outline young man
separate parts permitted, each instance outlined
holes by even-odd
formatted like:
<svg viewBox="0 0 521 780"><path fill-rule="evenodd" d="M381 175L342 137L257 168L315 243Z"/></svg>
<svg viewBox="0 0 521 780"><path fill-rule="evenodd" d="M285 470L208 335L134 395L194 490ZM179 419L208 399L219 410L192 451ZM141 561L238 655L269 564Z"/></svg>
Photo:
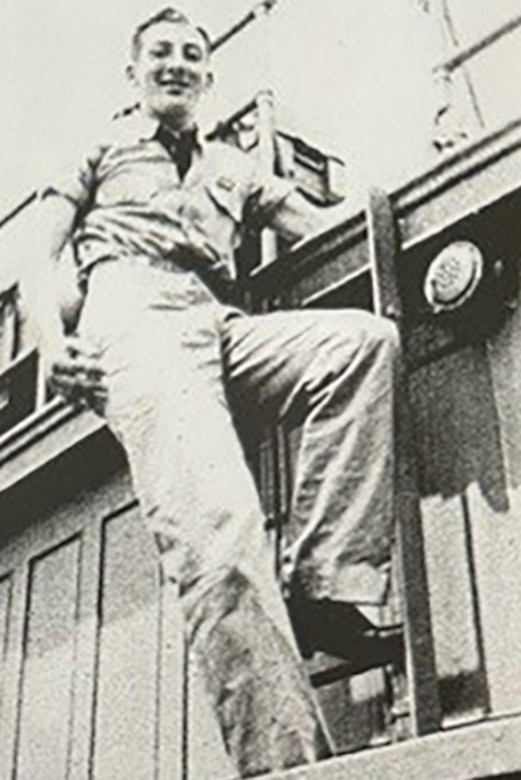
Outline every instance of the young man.
<svg viewBox="0 0 521 780"><path fill-rule="evenodd" d="M207 144L197 132L196 109L212 82L208 37L174 9L165 9L135 30L128 73L140 103L63 181L52 182L43 193L42 214L49 231L48 262L40 267L32 305L40 327L42 356L52 383L70 400L87 399L103 416L124 446L147 527L155 534L164 574L178 584L190 654L200 665L229 752L243 778L330 756L332 750L301 662L263 531L263 516L239 437L255 435L280 420L304 426L294 485L291 531L284 557L284 574L291 620L303 655L322 649L348 659L358 670L399 660L401 639L378 632L353 605L381 604L386 595L392 523L393 417L393 372L398 350L396 329L390 323L360 311L288 312L249 317L231 305L234 281L233 254L245 220L273 227L292 241L324 228L332 216L310 205L290 184L274 176L260 176L254 162L240 151L220 143ZM74 247L80 282L85 292L77 338L65 338L52 278L70 244Z"/></svg>

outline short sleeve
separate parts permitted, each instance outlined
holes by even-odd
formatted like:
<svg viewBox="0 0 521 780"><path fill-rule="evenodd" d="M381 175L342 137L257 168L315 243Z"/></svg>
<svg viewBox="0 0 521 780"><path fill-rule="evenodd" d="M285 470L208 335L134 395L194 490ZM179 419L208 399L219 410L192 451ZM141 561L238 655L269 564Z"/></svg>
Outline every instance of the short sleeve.
<svg viewBox="0 0 521 780"><path fill-rule="evenodd" d="M103 144L96 144L85 154L79 154L74 161L63 164L48 176L48 181L40 189L40 195L42 199L52 196L61 196L69 201L80 211L86 209L93 199L97 184L97 173L104 150Z"/></svg>

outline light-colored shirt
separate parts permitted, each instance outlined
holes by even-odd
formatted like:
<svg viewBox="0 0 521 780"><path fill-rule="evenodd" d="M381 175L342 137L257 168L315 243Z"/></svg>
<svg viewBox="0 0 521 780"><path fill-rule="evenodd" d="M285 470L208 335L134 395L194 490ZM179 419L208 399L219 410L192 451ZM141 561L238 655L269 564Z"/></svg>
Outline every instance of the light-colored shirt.
<svg viewBox="0 0 521 780"><path fill-rule="evenodd" d="M220 142L199 141L194 151L191 166L182 180L170 154L157 138L158 122L137 112L114 122L106 141L97 144L78 166L45 188L43 196L60 195L70 200L77 209L78 218L73 240L81 273L85 276L95 263L105 259L140 258L171 263L178 269L195 270L207 282L212 279L226 283L235 277L233 258L246 222L260 226L266 224L294 188L292 184L274 175L261 176L256 160L233 146ZM191 248L197 250L196 268L193 254Z"/></svg>

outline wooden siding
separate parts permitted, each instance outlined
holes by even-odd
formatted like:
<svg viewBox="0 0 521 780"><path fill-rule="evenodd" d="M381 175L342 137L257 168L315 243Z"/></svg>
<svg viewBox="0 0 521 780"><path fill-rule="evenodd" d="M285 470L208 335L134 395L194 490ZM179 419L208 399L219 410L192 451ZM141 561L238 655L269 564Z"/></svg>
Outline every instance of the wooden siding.
<svg viewBox="0 0 521 780"><path fill-rule="evenodd" d="M18 528L16 517L3 523L14 529L4 543L0 560L0 679L2 688L0 776L16 780L94 777L99 780L170 778L181 777L181 703L179 695L182 648L176 611L165 607L167 587L160 588L158 563L152 540L143 527L126 477L118 476L103 486L85 493L81 498L44 513L36 521Z"/></svg>

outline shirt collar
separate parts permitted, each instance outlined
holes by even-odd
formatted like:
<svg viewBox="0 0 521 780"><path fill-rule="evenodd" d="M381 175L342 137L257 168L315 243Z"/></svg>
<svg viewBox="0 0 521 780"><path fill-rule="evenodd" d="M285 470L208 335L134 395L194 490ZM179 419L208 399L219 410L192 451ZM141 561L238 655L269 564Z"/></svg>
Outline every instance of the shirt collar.
<svg viewBox="0 0 521 780"><path fill-rule="evenodd" d="M130 111L126 118L131 122L133 131L137 140L142 141L152 141L156 136L160 126L160 121L144 112L137 106ZM202 152L204 145L204 135L196 126L196 148ZM175 132L171 134L175 137Z"/></svg>

